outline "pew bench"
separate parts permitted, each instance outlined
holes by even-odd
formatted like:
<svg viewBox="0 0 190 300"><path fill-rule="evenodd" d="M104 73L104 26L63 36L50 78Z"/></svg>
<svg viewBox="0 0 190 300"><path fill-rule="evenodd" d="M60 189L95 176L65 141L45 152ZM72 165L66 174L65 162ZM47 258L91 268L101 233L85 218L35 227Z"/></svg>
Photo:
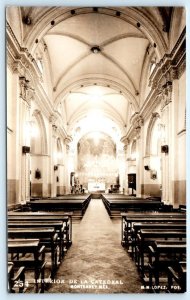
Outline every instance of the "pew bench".
<svg viewBox="0 0 190 300"><path fill-rule="evenodd" d="M186 261L181 262L180 260L179 262L175 268L170 266L168 268L168 292L171 293L182 293L186 292Z"/></svg>
<svg viewBox="0 0 190 300"><path fill-rule="evenodd" d="M131 244L132 252L131 254L135 261L139 260L138 259L136 251L137 243L137 236L141 229L156 230L160 230L164 231L171 230L181 230L185 231L186 229L186 223L180 223L172 222L170 219L170 222L161 223L149 222L151 223L146 222L142 222L134 223L132 228L131 231L131 240L132 240Z"/></svg>
<svg viewBox="0 0 190 300"><path fill-rule="evenodd" d="M53 227L38 227L32 228L34 227L31 227L27 228L9 228L8 231L8 238L15 239L39 239L39 244L45 246L45 252L51 254L51 277L54 278L56 270L57 270L57 260L58 242L57 238L58 236Z"/></svg>
<svg viewBox="0 0 190 300"><path fill-rule="evenodd" d="M123 246L127 247L128 251L132 243L132 232L133 224L138 222L149 223L167 223L171 222L180 223L184 224L186 221L186 217L187 216L182 213L168 213L164 212L152 213L148 212L150 213L137 214L139 213L121 213L121 242L122 246Z"/></svg>
<svg viewBox="0 0 190 300"><path fill-rule="evenodd" d="M104 197L102 199L106 209L111 218L112 217L115 215L119 216L118 215L122 212L131 211L157 211L162 208L163 204L163 203L157 200L147 199L135 197L124 199L109 199L109 200Z"/></svg>
<svg viewBox="0 0 190 300"><path fill-rule="evenodd" d="M46 265L45 258L45 246L41 246L40 243L39 239L25 239L21 238L23 239L8 239L8 260L12 260L9 256L15 253L17 254L16 259L10 261L14 264L15 268L25 268L25 271L33 271L34 273L34 277L32 281L30 280L32 279L27 280L28 284L33 284L35 287L35 292L38 293L44 293L44 279L45 263ZM26 254L30 254L33 256L29 258L31 259L23 259L23 255L25 255ZM21 259L20 257L21 254ZM26 277L25 280L26 282Z"/></svg>
<svg viewBox="0 0 190 300"><path fill-rule="evenodd" d="M67 200L49 199L45 199L43 200L36 200L29 203L29 205L32 211L57 211L65 211L65 212L69 211L73 211L73 214L82 218L88 206L89 202L89 200L88 199L82 200Z"/></svg>
<svg viewBox="0 0 190 300"><path fill-rule="evenodd" d="M63 235L66 235L64 224L62 221L29 221L23 220L21 219L20 221L16 220L8 221L8 229L17 228L31 228L42 227L46 228L53 227L58 235L59 251L59 261L61 262L62 258L63 260L65 250L64 248L66 245L66 236Z"/></svg>
<svg viewBox="0 0 190 300"><path fill-rule="evenodd" d="M72 242L72 217L73 213L71 212L66 213L60 212L52 212L54 213L48 212L25 212L27 213L21 212L9 212L8 215L8 221L16 221L21 222L25 221L38 222L45 222L45 221L49 222L58 221L62 221L64 224L64 237L66 240L66 249L67 249L71 246Z"/></svg>
<svg viewBox="0 0 190 300"><path fill-rule="evenodd" d="M169 229L163 231L162 229L141 229L139 233L137 235L136 252L137 264L138 268L141 272L142 277L143 279L146 269L147 265L145 263L145 258L147 253L149 253L149 246L156 243L157 240L168 240L180 240L178 241L186 240L186 230L180 229L177 230Z"/></svg>
<svg viewBox="0 0 190 300"><path fill-rule="evenodd" d="M148 283L151 288L153 286L160 287L162 284L167 285L168 275L168 267L173 268L175 269L179 263L179 261L186 261L186 243L182 241L171 241L167 240L169 241L155 241L153 245L149 246L149 262L148 266L149 270L149 274ZM159 289L156 289L155 292L159 292Z"/></svg>

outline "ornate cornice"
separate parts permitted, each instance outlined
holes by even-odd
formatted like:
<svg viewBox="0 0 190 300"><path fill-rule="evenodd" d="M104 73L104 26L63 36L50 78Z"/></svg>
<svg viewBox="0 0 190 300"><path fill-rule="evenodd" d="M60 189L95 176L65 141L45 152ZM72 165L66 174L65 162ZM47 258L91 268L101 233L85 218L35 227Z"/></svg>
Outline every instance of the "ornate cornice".
<svg viewBox="0 0 190 300"><path fill-rule="evenodd" d="M37 100L38 105L46 117L49 118L53 111L53 106L50 101L48 97L41 84L41 80L42 80L40 71L34 58L29 52L27 48L21 47L15 35L9 24L7 22L6 26L7 32L7 63L13 72L17 72L19 77L25 77L26 82L30 82L30 86L35 86L35 100ZM22 93L22 97L25 95Z"/></svg>
<svg viewBox="0 0 190 300"><path fill-rule="evenodd" d="M121 138L121 142L125 144L126 145L128 145L133 138L136 137L137 139L140 138L141 128L144 124L144 120L142 116L142 115L137 112L133 114L130 120L131 125L128 131L127 135Z"/></svg>
<svg viewBox="0 0 190 300"><path fill-rule="evenodd" d="M26 75L26 72L32 81L33 80L37 82L41 80L41 74L36 62L33 56L29 53L28 49L21 46L18 41L12 29L9 24L9 23L6 24L7 40L7 45L6 43L7 49L7 61L9 65L13 71L17 71L21 75Z"/></svg>
<svg viewBox="0 0 190 300"><path fill-rule="evenodd" d="M169 81L173 81L174 79L178 79L181 75L181 71L184 70L185 66L186 54L186 29L184 29L174 47L170 54L166 53L156 66L150 77L149 81L149 85L153 88L158 88L160 84L162 86L163 86ZM180 66L183 65L183 67Z"/></svg>
<svg viewBox="0 0 190 300"><path fill-rule="evenodd" d="M141 115L137 112L135 112L132 116L130 121L133 127L136 128L143 126L144 122L142 115Z"/></svg>
<svg viewBox="0 0 190 300"><path fill-rule="evenodd" d="M126 135L122 137L120 141L122 141L120 142L124 144L124 148L126 146L127 147L130 143L130 139L129 141L128 135Z"/></svg>
<svg viewBox="0 0 190 300"><path fill-rule="evenodd" d="M173 80L179 79L185 70L186 66L186 50L185 43L186 41L185 28L170 54L166 53L162 59L157 64L153 72L150 77L149 84L151 86L151 90L143 104L141 108L140 113L143 117L145 119L150 116L152 112L156 109L157 106L161 104L161 110L172 101Z"/></svg>

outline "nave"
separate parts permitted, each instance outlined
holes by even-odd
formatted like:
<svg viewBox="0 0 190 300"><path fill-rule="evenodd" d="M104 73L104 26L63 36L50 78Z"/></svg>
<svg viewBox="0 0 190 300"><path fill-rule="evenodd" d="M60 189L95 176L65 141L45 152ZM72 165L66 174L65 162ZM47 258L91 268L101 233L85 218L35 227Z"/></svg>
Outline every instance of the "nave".
<svg viewBox="0 0 190 300"><path fill-rule="evenodd" d="M49 293L65 293L69 292L74 293L142 293L141 287L142 283L136 268L134 264L124 248L121 245L121 222L120 218L115 220L110 219L101 200L102 199L92 199L86 212L82 220L73 224L73 245L69 250L64 260L59 268L55 278L65 280L65 284L55 284L54 282L48 290ZM104 285L100 282L95 284L97 280L101 280L109 283ZM76 280L75 284L69 284L69 280ZM84 287L91 285L89 289ZM109 284L110 280L114 284ZM75 288L71 288L71 286L75 286ZM104 286L106 288L100 288Z"/></svg>
<svg viewBox="0 0 190 300"><path fill-rule="evenodd" d="M152 7L130 6L122 7L10 6L6 8L7 116L7 202L8 289L9 293L65 293L90 292L94 293L185 292L186 288L186 68L186 7ZM89 280L107 280L108 289L98 287L103 283L95 282L99 286L90 291ZM109 280L121 280L123 284L110 284ZM83 280L84 288L79 286L77 280ZM160 289L161 278L165 289ZM72 289L70 280L76 280ZM148 285L156 288L148 290ZM49 285L44 279L50 279Z"/></svg>

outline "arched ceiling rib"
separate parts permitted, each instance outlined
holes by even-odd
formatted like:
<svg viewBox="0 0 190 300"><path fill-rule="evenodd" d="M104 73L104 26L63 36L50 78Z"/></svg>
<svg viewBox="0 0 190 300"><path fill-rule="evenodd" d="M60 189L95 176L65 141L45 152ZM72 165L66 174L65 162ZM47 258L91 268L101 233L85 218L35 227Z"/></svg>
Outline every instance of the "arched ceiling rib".
<svg viewBox="0 0 190 300"><path fill-rule="evenodd" d="M102 112L106 111L110 118L114 118L123 127L125 126L127 121L126 119L126 115L128 108L128 104L122 94L112 92L111 88L103 88L98 86L92 87L85 87L84 89L90 93L70 93L65 100L65 104L67 108L68 115L68 124L73 123L73 120L77 120L77 115L83 113L87 115L88 111L101 110ZM122 105L123 111L119 110ZM93 88L97 88L98 90L93 89ZM100 92L103 94L98 93L96 92ZM93 96L96 95L96 97Z"/></svg>
<svg viewBox="0 0 190 300"><path fill-rule="evenodd" d="M112 76L102 76L102 74L89 74L85 76L81 76L77 78L73 78L71 82L63 87L63 88L61 92L57 97L55 103L55 109L60 102L61 101L66 98L70 91L75 91L86 86L92 86L96 85L98 86L109 87L122 94L126 100L126 102L129 102L132 106L135 112L139 110L138 101L137 103L136 99L132 93L126 88L125 83L117 78L115 78Z"/></svg>
<svg viewBox="0 0 190 300"><path fill-rule="evenodd" d="M46 44L47 57L49 61L49 71L52 83L53 99L55 110L61 102L64 110L63 115L70 128L83 116L87 114L95 106L105 114L109 118L119 125L121 133L128 122L127 118L133 113L139 110L140 104L139 95L145 62L147 57L147 50L150 45L159 61L167 50L167 39L163 32L163 17L166 13L169 21L169 15L167 10L161 10L157 8L148 9L141 7L100 7L95 9L91 7L26 7L21 9L22 16L31 18L31 26L24 25L23 30L23 46L27 48L34 57L41 43ZM99 87L102 91L103 95L95 105L87 92L94 86ZM94 53L92 50L94 46L98 47L98 53Z"/></svg>
<svg viewBox="0 0 190 300"><path fill-rule="evenodd" d="M40 40L48 31L52 29L51 21L54 20L56 26L63 21L83 14L93 14L93 7L82 7L78 8L72 7L70 8L66 7L51 7L53 8L45 7L39 7L38 10L42 9L41 10L41 14L39 13L35 15L35 13L31 14L32 24L32 30L26 28L25 33L24 45L29 49L32 53L37 45L35 44L36 36ZM123 20L123 21L136 27L137 21L143 26L138 30L144 33L151 43L156 42L158 47L157 48L158 54L160 58L163 56L165 51L167 51L167 47L166 42L158 27L161 25L157 22L154 22L154 16L151 18L146 15L144 10L133 7L115 7L109 8L101 7L95 15L100 14L112 16L113 18ZM116 15L117 11L119 11L121 16L117 17ZM71 10L75 11L74 15L71 14ZM23 12L23 16L27 14L27 12ZM159 13L158 8L156 8L158 15Z"/></svg>
<svg viewBox="0 0 190 300"><path fill-rule="evenodd" d="M57 36L55 35L65 36L76 40L88 46L89 47L91 46L87 41L80 36L77 35L73 33L69 33L62 31L64 32L49 32L45 35L48 36Z"/></svg>
<svg viewBox="0 0 190 300"><path fill-rule="evenodd" d="M126 34L122 34L118 36L115 36L99 45L100 49L102 49L101 53L98 55L103 55L106 59L110 60L113 64L125 74L132 86L134 90L134 92L137 92L138 88L137 87L126 70L125 71L125 67L122 67L121 64L112 57L109 56L106 52L107 51L103 51L103 48L107 46L112 46L112 43L129 38L138 38L136 39L143 38L146 42L146 40L142 34L132 33L128 33ZM64 72L62 73L54 84L54 90L56 90L61 81L64 80L64 76L74 67L78 64L85 58L89 55L93 55L93 53L89 51L94 45L86 41L86 40L75 34L67 33L63 32L63 33L58 32L52 33L52 32L47 34L47 36L51 36L50 35L54 37L55 40L56 36L56 35L63 36L67 36L65 37L71 38L82 43L87 46L88 46L88 50L84 49L84 53L80 57L76 57L69 66L65 68ZM46 37L47 44L49 45L48 40ZM145 45L141 45L141 47L143 46ZM63 51L63 55L64 57L64 53ZM55 55L52 56L55 57ZM63 43L64 45L64 40Z"/></svg>

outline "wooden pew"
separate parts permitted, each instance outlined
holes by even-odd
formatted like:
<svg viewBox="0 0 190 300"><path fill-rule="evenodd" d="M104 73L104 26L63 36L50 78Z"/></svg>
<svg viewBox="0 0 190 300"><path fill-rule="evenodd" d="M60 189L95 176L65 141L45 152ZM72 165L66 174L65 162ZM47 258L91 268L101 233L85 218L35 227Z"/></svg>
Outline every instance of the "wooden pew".
<svg viewBox="0 0 190 300"><path fill-rule="evenodd" d="M105 193L101 194L102 198L104 198L106 200L132 200L136 199L138 200L145 199L145 196L144 198L142 197L131 196L122 194L103 194Z"/></svg>
<svg viewBox="0 0 190 300"><path fill-rule="evenodd" d="M64 233L66 240L66 248L70 247L72 243L72 212L65 213L63 212L9 212L8 215L8 221L19 221L43 222L47 221L51 222L56 221L62 221L64 224Z"/></svg>
<svg viewBox="0 0 190 300"><path fill-rule="evenodd" d="M41 221L24 220L20 219L19 222L16 220L8 221L8 228L29 228L44 227L46 228L53 227L58 235L59 247L59 261L61 261L64 255L64 246L66 246L66 237L64 237L64 223L61 221L53 221L47 220L49 221L45 221L39 220Z"/></svg>
<svg viewBox="0 0 190 300"><path fill-rule="evenodd" d="M133 225L131 239L132 237L132 258L134 258L136 262L138 259L136 250L137 244L137 237L138 233L141 229L156 230L160 230L164 231L171 230L181 230L185 231L186 229L186 223L167 222L163 223L157 223L153 222L149 223L145 222L141 222L137 223L134 223Z"/></svg>
<svg viewBox="0 0 190 300"><path fill-rule="evenodd" d="M53 197L43 198L40 200L45 200L43 199L47 200L49 199L54 200L52 199L57 200L69 200L67 201L72 200L89 200L91 199L91 195L89 194L82 195L81 193L81 195L69 194L70 195L65 195Z"/></svg>
<svg viewBox="0 0 190 300"><path fill-rule="evenodd" d="M150 211L150 210L154 211L162 208L163 204L160 197L146 197L148 198L130 196L124 195L108 195L102 194L102 200L109 215L112 216L116 216L123 211L131 211L129 210L138 211Z"/></svg>
<svg viewBox="0 0 190 300"><path fill-rule="evenodd" d="M175 268L170 266L168 268L168 292L171 293L182 293L186 292L186 261L179 261Z"/></svg>
<svg viewBox="0 0 190 300"><path fill-rule="evenodd" d="M157 200L153 200L152 198L143 199L145 198L133 197L129 198L129 197L125 199L121 198L115 199L109 199L102 196L102 199L106 209L107 209L108 214L111 216L117 215L118 217L118 213L129 211L157 211L162 208L163 204L163 203Z"/></svg>
<svg viewBox="0 0 190 300"><path fill-rule="evenodd" d="M172 240L186 240L186 230L180 229L176 230L170 229L165 230L165 231L161 229L141 229L139 233L137 235L137 243L136 247L137 259L138 268L141 272L143 278L144 277L145 271L145 264L144 260L145 258L145 254L149 252L148 251L150 245L155 244L155 241L163 239Z"/></svg>
<svg viewBox="0 0 190 300"><path fill-rule="evenodd" d="M59 200L49 199L47 200L38 200L30 202L30 207L32 211L66 211L72 211L76 214L80 216L83 216L87 208L88 202L85 201L87 200Z"/></svg>
<svg viewBox="0 0 190 300"><path fill-rule="evenodd" d="M39 239L41 245L45 245L45 251L51 253L51 277L54 278L55 273L57 269L57 249L58 243L57 238L58 236L53 227L46 227L48 228L40 227L32 227L28 228L9 228L8 231L8 238L17 239Z"/></svg>
<svg viewBox="0 0 190 300"><path fill-rule="evenodd" d="M175 267L179 262L180 261L186 260L186 243L181 241L171 241L167 240L169 241L155 241L153 245L149 246L149 277L148 282L150 287L155 286L159 287L163 281L166 286L167 282L168 267ZM165 277L160 278L160 273L161 271L162 275L165 271L166 273ZM159 293L159 288L158 291Z"/></svg>
<svg viewBox="0 0 190 300"><path fill-rule="evenodd" d="M45 261L45 246L41 246L40 244L40 240L38 239L25 239L21 238L23 239L8 239L8 255L17 254L17 260L12 261L14 264L16 268L25 267L26 270L33 270L34 272L35 292L38 293L44 293L44 270L46 262ZM22 254L22 255L27 253L32 254L34 258L23 260L24 259L19 260L19 255ZM40 279L40 285L38 281L38 280Z"/></svg>
<svg viewBox="0 0 190 300"><path fill-rule="evenodd" d="M17 289L19 293L23 293L25 288L25 267L23 266L19 268L15 268L14 263L9 261L8 262L8 292L11 293L16 293Z"/></svg>
<svg viewBox="0 0 190 300"><path fill-rule="evenodd" d="M131 237L132 233L133 224L138 222L153 223L170 223L168 222L183 223L183 225L186 221L186 215L182 213L172 213L162 212L152 213L148 212L150 213L141 213L143 214L135 213L121 213L121 219L122 217L121 224L121 244L129 249L131 245L132 241Z"/></svg>

